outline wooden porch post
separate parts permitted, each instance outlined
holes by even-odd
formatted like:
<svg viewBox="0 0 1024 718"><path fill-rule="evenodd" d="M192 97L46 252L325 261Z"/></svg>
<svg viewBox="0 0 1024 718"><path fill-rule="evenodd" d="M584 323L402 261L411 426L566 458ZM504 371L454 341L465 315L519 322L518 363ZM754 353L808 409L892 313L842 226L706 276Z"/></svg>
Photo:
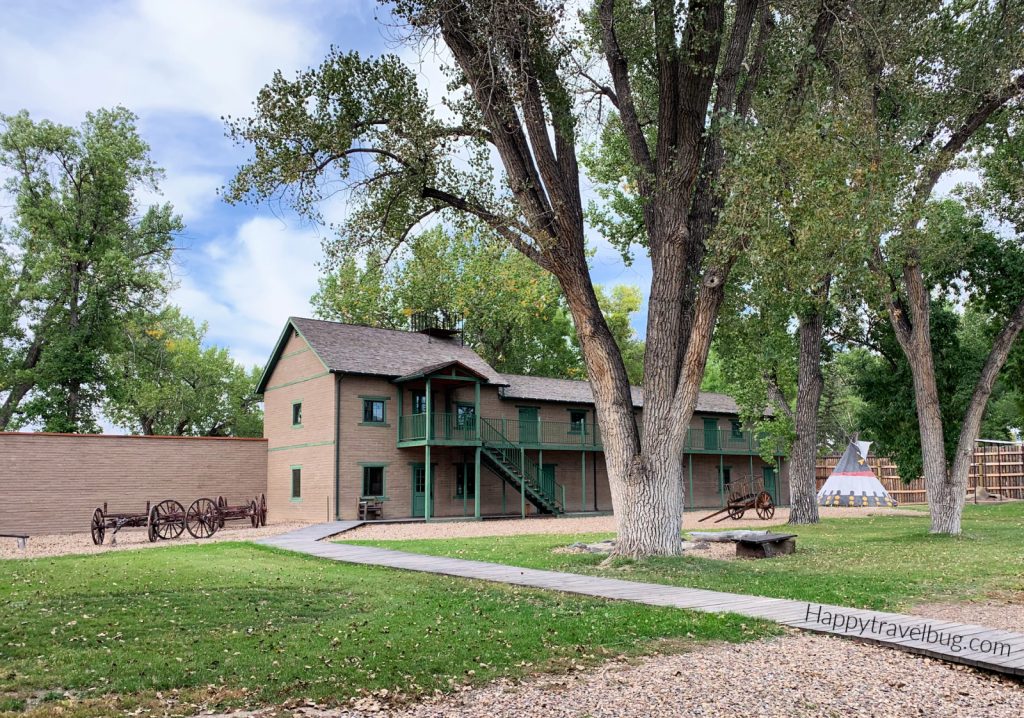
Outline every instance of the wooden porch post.
<svg viewBox="0 0 1024 718"><path fill-rule="evenodd" d="M724 454L719 453L720 461L719 484L720 497L721 505L724 506L725 504L724 487Z"/></svg>
<svg viewBox="0 0 1024 718"><path fill-rule="evenodd" d="M481 463L481 447L477 446L475 450L474 493L474 516L477 520L481 518L481 492L480 485ZM479 384L477 384L478 389L479 391Z"/></svg>
<svg viewBox="0 0 1024 718"><path fill-rule="evenodd" d="M426 441L425 446L425 486L424 509L424 517L426 522L430 521L432 513L432 501L433 489L432 480L431 449L430 442L433 434L431 381L428 377L426 381L425 396L425 416L426 426L425 437Z"/></svg>

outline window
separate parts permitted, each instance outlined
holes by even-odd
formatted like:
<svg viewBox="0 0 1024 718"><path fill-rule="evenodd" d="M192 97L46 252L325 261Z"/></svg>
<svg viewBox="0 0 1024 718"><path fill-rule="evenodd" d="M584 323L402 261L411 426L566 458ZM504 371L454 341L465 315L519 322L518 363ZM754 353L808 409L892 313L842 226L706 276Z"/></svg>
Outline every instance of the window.
<svg viewBox="0 0 1024 718"><path fill-rule="evenodd" d="M731 467L726 466L721 468L722 477L722 481L723 491L728 491L731 483Z"/></svg>
<svg viewBox="0 0 1024 718"><path fill-rule="evenodd" d="M414 392L412 396L413 404L412 414L425 414L427 409L426 404L426 394L423 392Z"/></svg>
<svg viewBox="0 0 1024 718"><path fill-rule="evenodd" d="M475 498L475 465L470 463L456 464L456 498L466 498L470 499Z"/></svg>
<svg viewBox="0 0 1024 718"><path fill-rule="evenodd" d="M475 429L475 406L468 404L458 404L456 407L456 427L459 429Z"/></svg>
<svg viewBox="0 0 1024 718"><path fill-rule="evenodd" d="M570 433L575 434L586 434L586 425L588 412L583 410L570 410L569 414L570 418Z"/></svg>
<svg viewBox="0 0 1024 718"><path fill-rule="evenodd" d="M292 427L302 427L302 401L292 402Z"/></svg>
<svg viewBox="0 0 1024 718"><path fill-rule="evenodd" d="M291 467L291 499L301 499L301 467Z"/></svg>
<svg viewBox="0 0 1024 718"><path fill-rule="evenodd" d="M381 424L385 423L385 401L376 399L363 399L363 423L370 424Z"/></svg>
<svg viewBox="0 0 1024 718"><path fill-rule="evenodd" d="M375 497L379 498L384 496L384 466L363 466L363 484L362 497Z"/></svg>
<svg viewBox="0 0 1024 718"><path fill-rule="evenodd" d="M731 432L732 438L737 439L743 439L743 434L741 422L738 420L731 420Z"/></svg>

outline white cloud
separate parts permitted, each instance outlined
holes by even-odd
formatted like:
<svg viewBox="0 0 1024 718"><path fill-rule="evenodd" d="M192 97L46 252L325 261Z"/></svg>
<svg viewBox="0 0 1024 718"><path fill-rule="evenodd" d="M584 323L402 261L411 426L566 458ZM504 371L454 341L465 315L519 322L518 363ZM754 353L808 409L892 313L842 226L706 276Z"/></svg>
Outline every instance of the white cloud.
<svg viewBox="0 0 1024 718"><path fill-rule="evenodd" d="M243 223L235 235L216 241L217 250L205 249L202 254L188 256L189 274L178 278L181 284L170 299L196 320L209 322L209 342L230 347L234 358L246 364L264 364L287 318L292 315L310 315L309 299L316 289L318 276L317 263L322 257L319 232L292 228L276 218L258 217Z"/></svg>
<svg viewBox="0 0 1024 718"><path fill-rule="evenodd" d="M128 0L92 11L91 3L66 11L39 3L30 10L22 9L20 33L10 25L0 28L0 74L5 78L0 91L0 106L9 112L24 107L62 121L78 121L86 110L121 104L140 112L146 110L182 111L212 117L247 112L256 93L276 69L295 70L317 59L326 43L300 5L249 0ZM353 0L352 11L359 11L359 3Z"/></svg>

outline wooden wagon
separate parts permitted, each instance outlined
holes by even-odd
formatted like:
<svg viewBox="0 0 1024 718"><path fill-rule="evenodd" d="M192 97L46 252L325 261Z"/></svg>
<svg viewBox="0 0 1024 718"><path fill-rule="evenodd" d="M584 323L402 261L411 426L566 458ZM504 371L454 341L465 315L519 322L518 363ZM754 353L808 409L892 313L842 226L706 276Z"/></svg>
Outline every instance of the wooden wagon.
<svg viewBox="0 0 1024 718"><path fill-rule="evenodd" d="M740 477L730 483L727 487L729 491L725 507L700 519L701 522L722 514L726 514L713 523L718 523L728 518L740 520L748 510L754 510L760 519L767 520L773 518L775 507L774 502L770 493L765 489L763 477L751 475L744 477Z"/></svg>

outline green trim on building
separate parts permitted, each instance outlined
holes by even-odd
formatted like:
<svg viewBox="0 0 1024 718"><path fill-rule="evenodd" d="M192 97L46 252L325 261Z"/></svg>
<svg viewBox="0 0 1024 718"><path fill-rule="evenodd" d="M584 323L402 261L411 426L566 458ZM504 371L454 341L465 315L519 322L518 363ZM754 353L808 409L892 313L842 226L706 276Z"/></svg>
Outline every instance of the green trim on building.
<svg viewBox="0 0 1024 718"><path fill-rule="evenodd" d="M390 426L387 420L387 403L392 397L380 396L367 396L359 395L358 397L362 402L361 420L358 425L361 426L371 426L376 427L389 428ZM381 404L381 421L366 421L367 409L368 403L379 403Z"/></svg>
<svg viewBox="0 0 1024 718"><path fill-rule="evenodd" d="M308 347L284 354L280 357L279 361L285 359L293 357L308 352L312 351L311 346L306 346Z"/></svg>
<svg viewBox="0 0 1024 718"><path fill-rule="evenodd" d="M292 465L289 467L290 473L290 501L295 502L301 502L302 498L302 493L301 488L302 478L301 474L302 470L302 465ZM299 471L298 476L296 476L296 471ZM296 477L299 480L296 483ZM299 491L295 491L297 487Z"/></svg>
<svg viewBox="0 0 1024 718"><path fill-rule="evenodd" d="M275 390L299 384L331 375L329 371L325 371L315 375L301 379L294 380L292 381L266 388L264 393Z"/></svg>
<svg viewBox="0 0 1024 718"><path fill-rule="evenodd" d="M299 444L268 448L268 452L280 451L300 448L304 448L333 445L336 443L332 440L326 441L303 443Z"/></svg>
<svg viewBox="0 0 1024 718"><path fill-rule="evenodd" d="M300 398L291 402L291 428L296 429L303 428L302 418L302 409L303 399ZM300 408L298 410L299 420L298 424L295 421L296 415L296 411L295 409L296 405Z"/></svg>

